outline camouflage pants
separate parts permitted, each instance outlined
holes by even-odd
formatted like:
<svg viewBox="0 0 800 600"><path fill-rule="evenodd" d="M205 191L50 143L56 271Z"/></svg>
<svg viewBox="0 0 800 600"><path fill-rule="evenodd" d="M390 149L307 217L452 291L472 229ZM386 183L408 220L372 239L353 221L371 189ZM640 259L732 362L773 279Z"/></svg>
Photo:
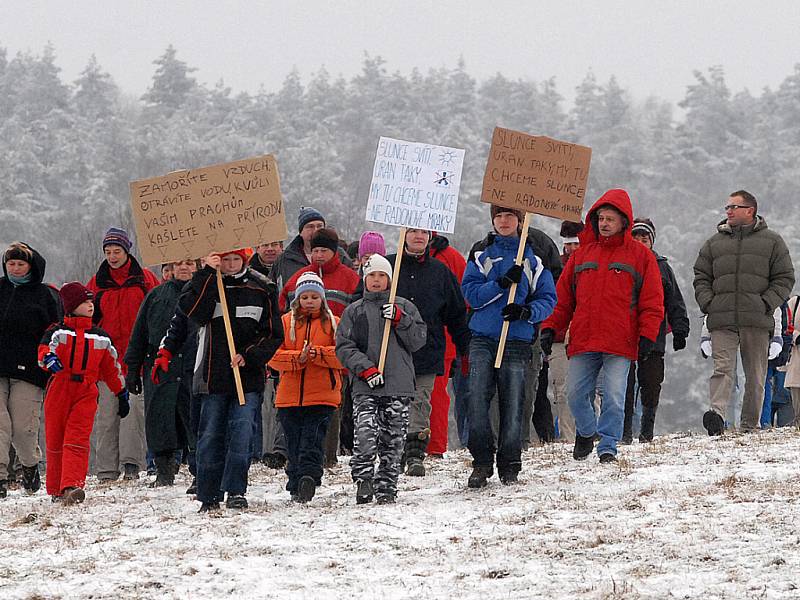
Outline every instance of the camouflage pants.
<svg viewBox="0 0 800 600"><path fill-rule="evenodd" d="M373 396L355 395L353 399L354 421L354 443L353 454L350 462L353 481L373 480L376 494L396 495L397 483L400 471L400 462L408 426L410 397L396 396ZM379 461L377 471L373 465L377 454Z"/></svg>

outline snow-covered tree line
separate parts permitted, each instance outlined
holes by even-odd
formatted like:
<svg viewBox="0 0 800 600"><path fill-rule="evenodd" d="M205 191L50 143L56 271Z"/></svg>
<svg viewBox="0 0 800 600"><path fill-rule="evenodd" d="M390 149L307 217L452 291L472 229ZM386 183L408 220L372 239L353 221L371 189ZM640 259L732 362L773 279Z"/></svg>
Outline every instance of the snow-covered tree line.
<svg viewBox="0 0 800 600"><path fill-rule="evenodd" d="M491 132L496 125L585 144L594 148L588 195L590 201L612 186L628 189L638 215L652 217L658 230L656 249L670 257L691 312L698 313L691 288L692 266L699 246L723 217L721 208L730 192L743 187L756 194L768 223L783 234L793 251L797 248L794 217L800 183L800 65L774 90L731 92L720 67L695 72L678 107L655 97L635 100L613 77L602 83L590 71L576 90L574 104L567 106L553 78L511 78L501 74L476 82L465 65L404 74L393 72L380 57L365 56L360 74L348 79L332 76L323 67L304 80L296 70L287 75L280 89L237 94L221 82L210 88L195 81L192 68L180 60L172 45L157 59L151 85L141 97L125 96L93 56L76 81L64 82L52 47L45 47L41 54L21 53L12 58L0 46L0 244L20 238L39 248L49 261L49 279L57 283L75 278L86 281L99 263L101 234L110 224L131 229L127 182L172 171L271 152L277 156L290 227L301 205L312 205L323 211L345 239L355 239L368 225L363 219L377 138L382 135L467 149L457 226L451 240L462 252L489 228L488 208L478 201ZM694 346L673 358L670 369L682 377L668 376L662 403L675 405L672 426L695 424L694 414L679 407L703 403L707 388ZM554 235L559 223L539 216L534 223ZM699 319L693 319L693 339L699 331Z"/></svg>

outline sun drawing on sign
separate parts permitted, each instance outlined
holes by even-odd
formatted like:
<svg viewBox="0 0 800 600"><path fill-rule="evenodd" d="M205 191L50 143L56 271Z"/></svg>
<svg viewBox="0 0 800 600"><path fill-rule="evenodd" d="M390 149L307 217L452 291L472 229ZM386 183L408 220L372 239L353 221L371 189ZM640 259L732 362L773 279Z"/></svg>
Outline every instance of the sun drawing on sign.
<svg viewBox="0 0 800 600"><path fill-rule="evenodd" d="M440 154L439 159L441 166L450 166L452 162L457 161L457 155L455 151L451 150L443 150Z"/></svg>
<svg viewBox="0 0 800 600"><path fill-rule="evenodd" d="M451 171L447 171L444 170L440 171L436 171L435 174L436 175L435 184L444 187L448 187L452 184L452 180L454 173Z"/></svg>

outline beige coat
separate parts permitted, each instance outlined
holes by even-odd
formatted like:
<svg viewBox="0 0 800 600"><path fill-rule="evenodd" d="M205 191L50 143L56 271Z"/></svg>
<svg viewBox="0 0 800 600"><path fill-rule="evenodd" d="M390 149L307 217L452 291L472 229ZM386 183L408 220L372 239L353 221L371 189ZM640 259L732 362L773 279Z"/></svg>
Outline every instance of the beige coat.
<svg viewBox="0 0 800 600"><path fill-rule="evenodd" d="M784 387L789 388L800 388L800 348L793 346L790 357L786 367L786 375ZM800 336L800 296L792 296L788 303L790 311L792 311L793 325L794 326L793 339L795 342Z"/></svg>

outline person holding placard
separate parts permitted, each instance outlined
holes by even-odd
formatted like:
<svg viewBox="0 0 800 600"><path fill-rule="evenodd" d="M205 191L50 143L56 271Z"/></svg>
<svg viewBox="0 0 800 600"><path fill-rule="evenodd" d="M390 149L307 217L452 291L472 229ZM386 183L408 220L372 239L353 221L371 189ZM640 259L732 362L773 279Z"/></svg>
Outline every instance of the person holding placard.
<svg viewBox="0 0 800 600"><path fill-rule="evenodd" d="M587 213L586 226L580 234L580 246L569 259L558 282L558 303L553 314L542 326L542 336L553 339L555 332L569 329L568 401L576 423L576 438L573 453L574 460L583 460L593 452L596 433L600 439L597 452L601 463L616 463L617 444L622 436L627 381L631 360L645 360L654 348L664 313L663 288L655 256L649 249L632 238L633 211L629 196L623 189L613 189L606 192ZM599 420L595 412L594 401L597 377L603 371L603 398Z"/></svg>
<svg viewBox="0 0 800 600"><path fill-rule="evenodd" d="M201 328L194 381L196 393L202 394L197 449L197 498L202 503L200 512L218 510L222 492L227 492L226 507L236 509L247 508L246 493L255 415L262 398L265 382L265 366L283 341L283 329L278 309L276 287L260 274L246 267L246 254L242 249L206 257L205 266L194 274L188 288L179 299L179 309ZM232 359L228 344L219 293L215 282L217 269L221 270L236 355ZM234 381L233 364L239 367L245 403L239 404Z"/></svg>
<svg viewBox="0 0 800 600"><path fill-rule="evenodd" d="M501 483L508 484L516 482L521 468L523 406L525 396L526 376L539 323L550 315L556 303L556 295L552 275L529 246L525 245L521 266L515 263L521 241L520 237L523 213L492 204L491 213L495 233L490 244L478 251L467 265L462 284L464 295L473 312L469 325L472 335L469 349L470 377L470 402L468 448L473 458L473 470L467 482L470 488L484 487L493 474L495 458ZM498 392L499 428L496 445L490 422L489 409L494 392ZM504 321L510 322L501 368L494 367ZM516 290L512 303L508 303L510 289L516 283Z"/></svg>

